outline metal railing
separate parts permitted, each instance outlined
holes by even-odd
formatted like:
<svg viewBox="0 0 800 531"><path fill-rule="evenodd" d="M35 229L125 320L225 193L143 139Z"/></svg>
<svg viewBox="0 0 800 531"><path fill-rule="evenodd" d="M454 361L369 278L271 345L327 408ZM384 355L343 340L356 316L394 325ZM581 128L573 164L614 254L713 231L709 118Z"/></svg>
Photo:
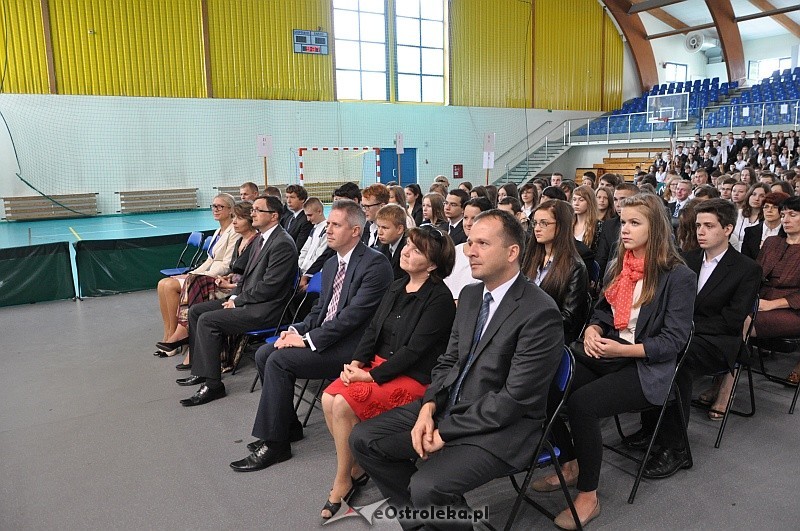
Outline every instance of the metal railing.
<svg viewBox="0 0 800 531"><path fill-rule="evenodd" d="M524 162L529 173L530 169L530 158L538 152L543 153L546 158L560 150L561 146L569 145L569 137L572 131L571 127L576 128L581 126L574 120L564 120L549 130L542 136L531 142L536 132L541 130L544 126L552 123L552 121L547 121L538 127L528 135L505 152L496 159L496 165L504 165L507 179L511 169Z"/></svg>
<svg viewBox="0 0 800 531"><path fill-rule="evenodd" d="M702 114L701 128L704 135L706 129L716 129L724 128L730 131L743 128L756 128L763 129L768 126L782 127L796 130L800 124L800 98L791 100L775 100L764 102L755 102L704 107Z"/></svg>

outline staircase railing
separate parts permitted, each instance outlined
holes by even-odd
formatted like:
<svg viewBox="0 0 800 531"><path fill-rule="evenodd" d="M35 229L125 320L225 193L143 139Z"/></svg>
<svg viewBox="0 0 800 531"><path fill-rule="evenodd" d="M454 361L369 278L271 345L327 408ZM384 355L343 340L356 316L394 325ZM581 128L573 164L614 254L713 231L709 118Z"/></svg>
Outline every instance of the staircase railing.
<svg viewBox="0 0 800 531"><path fill-rule="evenodd" d="M576 121L565 120L551 128L541 136L534 139L541 130L554 122L549 120L544 122L515 144L500 156L496 158L496 165L505 165L506 180L511 169L524 161L529 166L530 157L541 148L544 147L546 156L549 156L552 144L567 145L570 132L569 124ZM574 125L575 129L580 125Z"/></svg>

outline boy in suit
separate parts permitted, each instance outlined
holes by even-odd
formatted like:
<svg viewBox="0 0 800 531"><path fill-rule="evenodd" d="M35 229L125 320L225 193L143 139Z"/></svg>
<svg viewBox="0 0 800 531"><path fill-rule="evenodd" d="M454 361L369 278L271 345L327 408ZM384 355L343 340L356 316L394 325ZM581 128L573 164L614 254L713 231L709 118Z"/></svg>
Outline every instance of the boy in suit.
<svg viewBox="0 0 800 531"><path fill-rule="evenodd" d="M409 276L400 266L400 254L405 245L406 239L405 233L406 229L406 212L401 206L390 204L381 208L377 213L375 223L378 228L378 239L380 243L378 250L384 254L389 260L393 270L394 280Z"/></svg>

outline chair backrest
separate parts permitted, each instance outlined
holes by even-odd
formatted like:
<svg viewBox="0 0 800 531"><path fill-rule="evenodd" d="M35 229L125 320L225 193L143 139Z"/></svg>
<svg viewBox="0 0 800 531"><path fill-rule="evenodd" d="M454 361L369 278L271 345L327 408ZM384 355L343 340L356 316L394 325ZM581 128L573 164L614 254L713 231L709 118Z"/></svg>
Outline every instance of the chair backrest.
<svg viewBox="0 0 800 531"><path fill-rule="evenodd" d="M312 293L321 294L322 285L321 287L322 272L321 271L313 275L309 281L306 287L306 293Z"/></svg>
<svg viewBox="0 0 800 531"><path fill-rule="evenodd" d="M193 259L188 264L184 261L184 257L187 251L190 246L200 248L202 244L203 240L203 236L202 232L194 231L189 236L186 244L178 259L177 263L176 268L182 266L191 266L192 262L198 253L193 254Z"/></svg>
<svg viewBox="0 0 800 531"><path fill-rule="evenodd" d="M749 342L751 334L754 328L754 324L758 313L759 299L758 294L755 299L753 307L750 314L751 320L745 335L744 342L746 344Z"/></svg>
<svg viewBox="0 0 800 531"><path fill-rule="evenodd" d="M566 393L567 387L571 383L574 367L574 363L573 356L569 347L565 346L563 352L561 361L555 375L554 380L558 388L562 393Z"/></svg>

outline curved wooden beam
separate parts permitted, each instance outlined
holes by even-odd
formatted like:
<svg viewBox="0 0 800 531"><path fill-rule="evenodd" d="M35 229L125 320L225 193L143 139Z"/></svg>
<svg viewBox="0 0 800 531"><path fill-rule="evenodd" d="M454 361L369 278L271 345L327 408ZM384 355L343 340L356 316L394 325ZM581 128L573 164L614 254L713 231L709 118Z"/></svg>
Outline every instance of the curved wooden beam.
<svg viewBox="0 0 800 531"><path fill-rule="evenodd" d="M708 8L718 32L726 64L729 81L737 81L743 83L746 77L746 70L741 35L738 28L734 12L730 0L705 0Z"/></svg>
<svg viewBox="0 0 800 531"><path fill-rule="evenodd" d="M658 71L652 47L647 38L647 34L643 24L638 14L628 15L632 3L628 0L603 0L604 4L616 21L624 35L632 52L640 82L642 93L658 83Z"/></svg>

